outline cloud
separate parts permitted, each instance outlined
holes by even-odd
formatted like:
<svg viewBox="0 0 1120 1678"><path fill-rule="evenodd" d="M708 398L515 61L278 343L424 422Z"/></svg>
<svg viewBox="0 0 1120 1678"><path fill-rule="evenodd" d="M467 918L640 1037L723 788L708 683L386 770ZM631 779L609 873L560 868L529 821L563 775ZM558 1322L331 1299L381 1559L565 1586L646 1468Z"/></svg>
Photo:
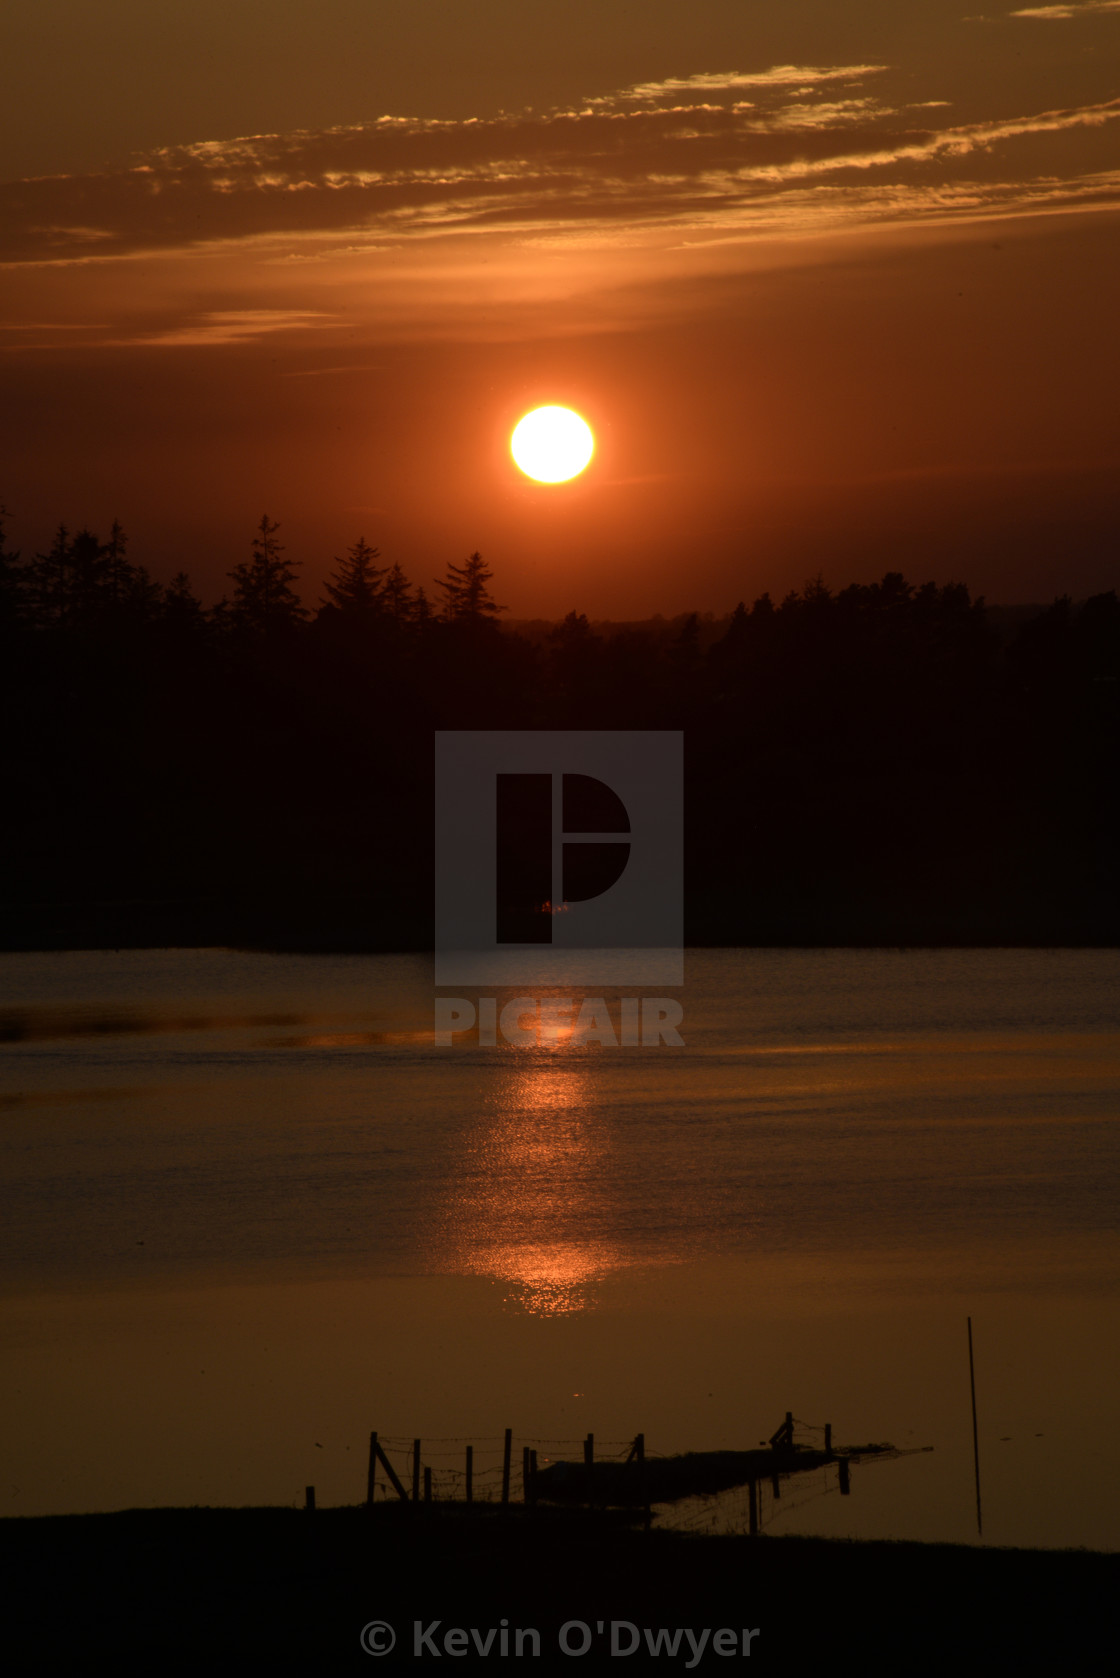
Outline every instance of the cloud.
<svg viewBox="0 0 1120 1678"><path fill-rule="evenodd" d="M153 333L141 334L127 341L135 344L196 346L247 342L269 333L284 332L303 328L336 324L336 318L319 311L304 311L273 309L206 311L192 321L180 326Z"/></svg>
<svg viewBox="0 0 1120 1678"><path fill-rule="evenodd" d="M704 95L745 89L808 88L819 83L837 81L856 81L867 75L883 73L888 66L864 64L860 65L832 67L783 65L757 72L711 72L636 84L610 95L586 101L590 107L641 100L659 100L671 95L692 94Z"/></svg>
<svg viewBox="0 0 1120 1678"><path fill-rule="evenodd" d="M965 125L948 123L938 104L900 112L866 96L814 98L799 88L763 109L739 103L615 111L604 109L468 121L385 120L347 128L247 137L156 151L131 170L82 177L54 176L0 188L0 261L85 266L163 252L269 246L268 258L302 265L347 255L352 263L393 261L401 249L431 239L466 236L587 240L588 233L622 240L663 225L687 226L693 218L736 218L788 183L871 174L887 179L900 216L909 196L925 204L928 186L946 187L965 164L991 172L994 153L1007 154L1006 171L1024 199L1051 194L1054 157L1032 187L1032 169L1015 163L1010 149L1040 136L1088 136L1120 117L1120 100ZM242 337L296 323L216 315L190 328L209 341ZM1089 174L1107 160L1071 154L1070 176ZM101 234L92 247L86 231L93 224ZM61 229L82 229L69 243Z"/></svg>
<svg viewBox="0 0 1120 1678"><path fill-rule="evenodd" d="M1062 4L1018 9L1007 15L1017 18L1051 21L1066 20L1089 14L1116 12L1120 12L1120 0L1079 0L1079 3Z"/></svg>
<svg viewBox="0 0 1120 1678"><path fill-rule="evenodd" d="M346 127L209 141L147 153L131 170L30 180L0 187L0 269L25 300L8 318L41 322L57 309L45 284L71 285L76 321L118 319L92 342L169 348L244 344L269 335L298 334L317 344L335 343L359 321L368 338L396 322L409 331L446 330L499 304L504 316L562 305L567 320L578 297L621 295L633 313L657 274L702 271L701 250L735 249L741 267L746 249L863 230L1120 209L1110 129L1120 116L1120 99L960 124L942 99L892 105L850 86L858 65L828 70L782 65L754 77L767 91L742 101L740 80L719 76L725 102L641 103L462 121L394 117ZM675 95L699 85L692 75L647 85ZM134 266L129 285L119 283L122 262ZM715 253L706 267L723 272Z"/></svg>

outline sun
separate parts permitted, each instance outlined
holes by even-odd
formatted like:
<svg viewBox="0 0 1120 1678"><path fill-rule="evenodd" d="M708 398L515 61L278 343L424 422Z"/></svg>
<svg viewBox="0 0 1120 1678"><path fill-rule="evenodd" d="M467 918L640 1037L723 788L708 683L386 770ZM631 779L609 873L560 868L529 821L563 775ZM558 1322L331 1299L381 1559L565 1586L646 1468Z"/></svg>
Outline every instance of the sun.
<svg viewBox="0 0 1120 1678"><path fill-rule="evenodd" d="M538 482L555 483L572 479L585 469L594 454L595 442L591 429L580 415L566 407L550 405L533 409L519 421L511 436L511 454L521 471Z"/></svg>

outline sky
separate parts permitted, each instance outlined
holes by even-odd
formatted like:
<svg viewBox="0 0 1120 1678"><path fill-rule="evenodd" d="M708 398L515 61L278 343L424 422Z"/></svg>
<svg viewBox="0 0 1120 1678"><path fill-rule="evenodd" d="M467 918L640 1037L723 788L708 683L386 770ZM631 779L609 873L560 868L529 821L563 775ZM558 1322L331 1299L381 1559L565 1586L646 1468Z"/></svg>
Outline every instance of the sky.
<svg viewBox="0 0 1120 1678"><path fill-rule="evenodd" d="M312 604L336 555L362 535L421 584L480 549L513 617L718 612L820 574L834 587L893 571L968 584L1000 602L1079 597L1120 584L1120 335L1120 0L969 11L976 0L266 0L7 0L0 35L5 81L0 178L0 485L13 545L34 552L58 525L127 528L133 557L164 579L185 567L208 603L225 592L263 511L276 520ZM511 463L508 436L522 412L547 401L577 407L597 434L593 465L568 485L533 485Z"/></svg>

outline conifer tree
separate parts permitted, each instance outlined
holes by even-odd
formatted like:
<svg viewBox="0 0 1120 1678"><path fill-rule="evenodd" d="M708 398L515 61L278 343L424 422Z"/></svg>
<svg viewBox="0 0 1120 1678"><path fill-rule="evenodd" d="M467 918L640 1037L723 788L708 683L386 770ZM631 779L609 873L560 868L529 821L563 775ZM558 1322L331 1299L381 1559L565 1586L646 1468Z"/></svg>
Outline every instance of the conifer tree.
<svg viewBox="0 0 1120 1678"><path fill-rule="evenodd" d="M418 630L422 632L429 626L434 619L435 615L432 605L423 587L418 587L412 609L412 618Z"/></svg>
<svg viewBox="0 0 1120 1678"><path fill-rule="evenodd" d="M494 575L486 566L480 554L476 550L461 567L448 563L446 579L437 580L437 587L444 591L443 615L451 621L492 622L497 613L506 609L495 602L487 586Z"/></svg>
<svg viewBox="0 0 1120 1678"><path fill-rule="evenodd" d="M68 528L60 523L48 552L34 555L30 569L30 601L35 618L39 624L57 626L67 621L71 603L71 542Z"/></svg>
<svg viewBox="0 0 1120 1678"><path fill-rule="evenodd" d="M107 542L102 549L104 566L103 579L105 592L111 605L116 606L121 605L129 592L133 577L133 568L126 559L127 536L119 521L114 519Z"/></svg>
<svg viewBox="0 0 1120 1678"><path fill-rule="evenodd" d="M194 594L188 574L184 571L179 571L163 591L162 614L165 622L174 629L186 633L200 631L205 624L205 614L200 599Z"/></svg>
<svg viewBox="0 0 1120 1678"><path fill-rule="evenodd" d="M98 536L87 528L83 528L74 535L69 547L66 615L67 621L87 621L96 616L107 598L106 552Z"/></svg>
<svg viewBox="0 0 1120 1678"><path fill-rule="evenodd" d="M386 575L382 587L382 597L386 611L397 623L405 623L411 618L413 610L412 592L410 583L398 564L394 563Z"/></svg>
<svg viewBox="0 0 1120 1678"><path fill-rule="evenodd" d="M358 540L349 550L345 558L335 561L337 569L325 585L328 603L344 613L369 613L382 604L382 582L387 570L375 566L374 561L380 557L379 550L368 545L362 536Z"/></svg>
<svg viewBox="0 0 1120 1678"><path fill-rule="evenodd" d="M263 514L252 542L252 560L236 567L228 574L235 585L230 617L237 628L264 635L290 627L308 616L292 586L296 576L296 568L283 557L284 549L275 536L280 526Z"/></svg>

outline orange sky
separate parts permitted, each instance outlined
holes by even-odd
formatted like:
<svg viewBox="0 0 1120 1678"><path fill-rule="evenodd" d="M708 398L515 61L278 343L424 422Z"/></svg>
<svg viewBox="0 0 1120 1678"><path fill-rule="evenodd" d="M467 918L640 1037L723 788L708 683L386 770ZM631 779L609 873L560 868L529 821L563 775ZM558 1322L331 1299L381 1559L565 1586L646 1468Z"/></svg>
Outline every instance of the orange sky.
<svg viewBox="0 0 1120 1678"><path fill-rule="evenodd" d="M264 510L278 519L311 601L333 556L362 533L420 582L480 547L514 615L719 610L821 571L834 584L884 571L966 580L996 599L1041 599L1116 585L1120 435L1115 318L1120 195L1120 0L968 14L961 3L702 0L692 5L481 0L454 6L337 0L181 6L116 0L91 11L76 0L15 0L1 45L13 90L0 191L4 496L17 546L41 546L54 522L127 525L135 557L164 577L184 565L213 600ZM508 431L527 406L552 400L576 405L596 428L600 450L585 477L567 486L532 486L508 462Z"/></svg>

